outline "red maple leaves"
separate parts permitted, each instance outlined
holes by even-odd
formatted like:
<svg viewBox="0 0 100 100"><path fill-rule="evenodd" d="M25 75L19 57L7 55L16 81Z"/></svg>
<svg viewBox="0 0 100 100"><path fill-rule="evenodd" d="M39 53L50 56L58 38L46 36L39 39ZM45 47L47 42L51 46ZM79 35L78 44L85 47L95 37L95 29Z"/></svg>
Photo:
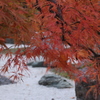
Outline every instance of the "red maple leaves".
<svg viewBox="0 0 100 100"><path fill-rule="evenodd" d="M77 60L82 62L84 60L88 60L94 65L90 68L92 69L93 68L99 71L100 71L99 67L100 55L100 6L98 2L98 0L50 0L26 0L22 2L21 0L17 1L13 1L13 0L9 3L5 0L1 0L0 5L1 5L0 12L1 15L0 20L0 29L1 27L0 33L4 33L0 35L0 44L3 45L4 43L5 36L13 38L15 41L16 45L20 45L22 43L27 44L28 46L22 53L20 50L15 53L19 55L19 56L17 56L15 65L21 65L17 62L19 62L18 57L21 59L21 56L25 55L29 59L33 57L34 58L41 55L47 63L53 66L56 66L72 74L80 71L72 64L76 64L75 61ZM6 70L7 72L7 67L4 71ZM23 56L22 59L24 59Z"/></svg>

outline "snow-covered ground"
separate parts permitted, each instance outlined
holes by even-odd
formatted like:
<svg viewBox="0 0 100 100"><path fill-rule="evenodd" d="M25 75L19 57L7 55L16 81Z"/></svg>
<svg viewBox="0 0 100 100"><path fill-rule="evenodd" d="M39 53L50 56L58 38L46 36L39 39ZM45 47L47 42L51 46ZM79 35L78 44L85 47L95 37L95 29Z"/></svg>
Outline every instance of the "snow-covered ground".
<svg viewBox="0 0 100 100"><path fill-rule="evenodd" d="M15 82L15 84L3 85L0 86L0 100L76 100L75 95L75 88L74 84L75 86L74 82L69 80L73 85L73 88L59 89L51 87L46 87L38 84L38 82L43 75L46 74L50 73L49 74L52 72L48 72L46 73L46 68L33 68L29 67L30 72L30 76L24 77L23 80L24 82L21 81L16 84ZM4 62L4 59L3 62L0 62L1 66Z"/></svg>
<svg viewBox="0 0 100 100"><path fill-rule="evenodd" d="M6 85L1 85L0 88L0 100L76 100L75 91L75 85L74 81L69 80L69 82L73 84L73 88L59 89L52 87L46 87L38 84L38 82L43 75L45 74L51 73L53 73L49 71L46 73L46 68L33 68L29 67L30 72L30 76L27 76L23 78L23 82L21 81L18 82L18 83ZM6 61L5 57L4 59L0 60L0 66L2 66ZM9 76L9 74L6 74L6 76ZM12 45L8 45L9 47ZM43 60L42 57L41 60Z"/></svg>
<svg viewBox="0 0 100 100"><path fill-rule="evenodd" d="M6 44L7 47L11 49L12 48L19 48L28 47L28 45L22 45L24 44L17 46L16 46L13 44Z"/></svg>
<svg viewBox="0 0 100 100"><path fill-rule="evenodd" d="M31 74L30 77L24 77L23 80L25 82L18 82L17 84L3 85L0 86L0 100L76 100L75 95L74 86L74 82L71 81L72 85L73 83L73 88L61 89L54 88L50 87L46 87L41 85L38 85L38 82L42 75L43 76L45 73L46 69L44 68L28 68L31 70ZM48 73L50 73L49 71Z"/></svg>

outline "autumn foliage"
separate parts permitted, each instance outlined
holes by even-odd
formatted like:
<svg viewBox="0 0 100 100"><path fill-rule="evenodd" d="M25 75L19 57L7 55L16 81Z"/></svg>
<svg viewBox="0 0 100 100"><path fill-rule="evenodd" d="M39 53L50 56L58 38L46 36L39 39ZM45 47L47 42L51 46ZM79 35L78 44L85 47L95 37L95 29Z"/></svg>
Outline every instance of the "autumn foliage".
<svg viewBox="0 0 100 100"><path fill-rule="evenodd" d="M27 69L27 67L21 67L20 65L24 65L25 66L25 60L28 59L34 58L41 55L44 59L45 63L49 63L49 66L54 66L59 68L67 72L71 76L76 75L81 76L83 72L79 71L80 67L84 66L87 68L86 75L90 76L91 79L95 79L98 80L97 87L99 87L100 85L100 4L99 0L8 0L11 2L7 2L7 0L1 0L0 3L0 44L4 46L5 46L4 42L6 37L7 38L12 38L15 40L15 44L18 45L22 43L24 43L28 45L28 47L24 50L26 51L21 52L20 49L16 52L14 57L8 59L12 59L13 60L8 60L8 63L10 62L10 63L14 62L15 65L19 66L17 71L21 71L21 72L25 69ZM6 64L8 66L3 66L2 71L9 71L4 69L11 64ZM25 54L26 58L23 56ZM82 62L84 62L83 64L82 66Z"/></svg>
<svg viewBox="0 0 100 100"><path fill-rule="evenodd" d="M98 1L86 0L81 0L83 1L77 0L26 0L27 3L34 12L33 14L34 18L32 20L33 24L34 32L33 36L30 42L30 46L27 50L26 56L30 57L29 56L29 55L33 57L37 56L42 55L47 63L49 63L54 66L56 66L65 70L66 71L74 73L77 72L77 68L76 68L71 64L76 60L78 60L80 62L85 59L86 60L87 59L89 63L93 64L92 68L98 65L96 59L99 59L100 47L99 48L100 42L100 16L99 10L100 12L100 6ZM34 48L34 49L31 48L35 47Z"/></svg>
<svg viewBox="0 0 100 100"><path fill-rule="evenodd" d="M4 45L4 39L9 38L13 38L15 40L16 44L18 44L22 41L29 41L28 38L29 34L28 34L30 23L29 23L30 21L28 17L31 14L27 13L26 9L23 8L23 4L22 0L9 0L9 3L8 0L0 0L0 41L1 41L0 43Z"/></svg>

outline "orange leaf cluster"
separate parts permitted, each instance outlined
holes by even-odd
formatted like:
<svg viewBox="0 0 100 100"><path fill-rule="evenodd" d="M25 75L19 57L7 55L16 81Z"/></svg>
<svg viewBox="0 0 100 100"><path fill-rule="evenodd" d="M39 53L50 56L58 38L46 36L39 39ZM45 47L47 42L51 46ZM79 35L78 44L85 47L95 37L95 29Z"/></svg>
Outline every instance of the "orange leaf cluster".
<svg viewBox="0 0 100 100"><path fill-rule="evenodd" d="M15 39L14 40L16 45L20 45L22 43L27 44L28 46L23 53L19 50L15 53L15 57L11 58L13 63L14 63L14 66L17 66L17 71L21 73L24 69L27 70L27 68L25 67L19 67L21 66L25 66L24 59L23 55L26 55L27 59L35 58L38 56L42 56L48 65L53 66L60 68L65 71L66 71L71 75L75 76L73 75L79 74L80 70L76 67L75 68L76 63L77 65L84 62L85 59L88 62L83 65L89 69L94 70L96 70L93 74L88 72L91 70L86 70L88 71L84 74L91 76L95 79L97 75L98 81L100 84L100 30L100 7L99 0L10 0L10 3L6 0L1 0L0 3L0 44L4 46L5 46L4 41L7 37ZM2 71L6 72L9 69L5 65ZM14 77L17 78L17 76L15 75L24 76L21 74L17 74L19 73L13 72L15 73ZM9 67L11 62L11 60L10 59L9 61L10 63L7 63ZM84 77L83 80L85 81ZM76 62L77 59L77 64Z"/></svg>

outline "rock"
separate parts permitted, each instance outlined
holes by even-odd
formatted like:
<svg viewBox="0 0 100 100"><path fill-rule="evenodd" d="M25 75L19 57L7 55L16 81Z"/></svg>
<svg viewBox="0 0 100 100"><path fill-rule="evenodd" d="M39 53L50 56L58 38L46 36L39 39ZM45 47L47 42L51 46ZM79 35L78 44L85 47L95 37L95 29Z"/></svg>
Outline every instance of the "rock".
<svg viewBox="0 0 100 100"><path fill-rule="evenodd" d="M45 65L43 61L39 61L41 62L36 62L32 64L32 67L47 67L46 63Z"/></svg>
<svg viewBox="0 0 100 100"><path fill-rule="evenodd" d="M33 66L31 65L35 62L28 62L27 65L29 66Z"/></svg>
<svg viewBox="0 0 100 100"><path fill-rule="evenodd" d="M16 83L14 82L13 81L9 79L4 76L0 75L0 85L6 85Z"/></svg>
<svg viewBox="0 0 100 100"><path fill-rule="evenodd" d="M41 62L33 62L27 63L28 66L37 67L48 67L47 64L44 64L44 61L39 61Z"/></svg>
<svg viewBox="0 0 100 100"><path fill-rule="evenodd" d="M9 38L7 38L5 42L5 43L10 44L14 44L14 40Z"/></svg>
<svg viewBox="0 0 100 100"><path fill-rule="evenodd" d="M33 68L36 67L43 67L47 68L49 66L52 68L56 68L56 66L51 66L47 64L44 64L44 61L40 61L38 62L31 62L27 63L28 66L32 66Z"/></svg>
<svg viewBox="0 0 100 100"><path fill-rule="evenodd" d="M53 74L47 74L45 75L40 79L38 83L41 85L47 86L50 87L63 88L71 88L72 86L67 80L67 79L57 75Z"/></svg>

